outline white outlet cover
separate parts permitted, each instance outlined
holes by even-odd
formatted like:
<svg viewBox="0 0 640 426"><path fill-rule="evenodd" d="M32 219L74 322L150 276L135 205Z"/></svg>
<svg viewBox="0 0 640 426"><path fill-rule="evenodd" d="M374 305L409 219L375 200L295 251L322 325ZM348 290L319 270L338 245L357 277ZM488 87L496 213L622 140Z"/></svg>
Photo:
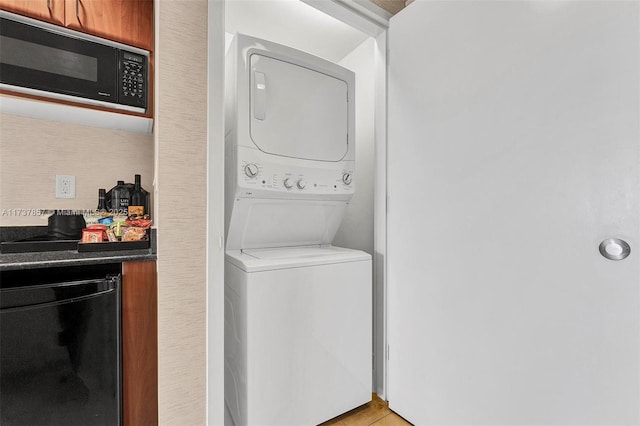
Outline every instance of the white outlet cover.
<svg viewBox="0 0 640 426"><path fill-rule="evenodd" d="M56 175L56 198L75 198L76 184L76 177L72 175Z"/></svg>

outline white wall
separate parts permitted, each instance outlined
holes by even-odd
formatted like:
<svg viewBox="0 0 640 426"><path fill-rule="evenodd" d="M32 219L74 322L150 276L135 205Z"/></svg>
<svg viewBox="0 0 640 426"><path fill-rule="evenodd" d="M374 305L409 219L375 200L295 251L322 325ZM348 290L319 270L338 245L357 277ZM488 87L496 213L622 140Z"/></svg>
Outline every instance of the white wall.
<svg viewBox="0 0 640 426"><path fill-rule="evenodd" d="M366 39L367 35L299 0L225 0L225 30L232 34L239 33L271 41L313 54L333 62L339 61Z"/></svg>
<svg viewBox="0 0 640 426"><path fill-rule="evenodd" d="M346 215L333 241L333 245L362 250L373 256L374 279L372 283L373 297L373 348L374 358L372 375L373 391L384 398L385 394L384 386L383 365L384 354L383 335L384 326L383 317L384 304L381 298L382 277L383 271L379 264L381 260L374 252L374 213L375 161L376 144L375 123L376 56L376 41L372 38L367 39L338 63L356 73L356 168L354 176L355 193L349 204Z"/></svg>
<svg viewBox="0 0 640 426"><path fill-rule="evenodd" d="M354 176L355 194L349 204L346 215L334 239L333 245L362 250L373 255L373 231L374 159L375 140L374 135L374 70L374 51L375 43L374 39L369 38L341 60L339 64L355 72L356 76L356 96L355 100L356 116L356 167Z"/></svg>

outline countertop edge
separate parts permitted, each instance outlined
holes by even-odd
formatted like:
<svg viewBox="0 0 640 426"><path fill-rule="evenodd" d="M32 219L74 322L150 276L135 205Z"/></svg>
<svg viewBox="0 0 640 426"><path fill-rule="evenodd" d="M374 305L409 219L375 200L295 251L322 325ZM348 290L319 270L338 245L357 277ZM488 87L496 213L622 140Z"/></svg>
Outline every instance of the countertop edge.
<svg viewBox="0 0 640 426"><path fill-rule="evenodd" d="M50 252L11 254L0 254L0 271L46 268L53 267L78 266L91 264L120 263L130 261L153 261L157 260L157 255L149 252L149 250L133 250L129 253L117 252L102 252L80 253L73 251Z"/></svg>

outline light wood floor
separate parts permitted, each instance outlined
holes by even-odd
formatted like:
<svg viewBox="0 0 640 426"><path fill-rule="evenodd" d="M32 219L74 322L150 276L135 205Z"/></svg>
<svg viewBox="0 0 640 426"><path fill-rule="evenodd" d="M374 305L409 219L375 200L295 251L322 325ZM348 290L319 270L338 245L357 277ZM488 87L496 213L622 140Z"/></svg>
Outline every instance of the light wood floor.
<svg viewBox="0 0 640 426"><path fill-rule="evenodd" d="M388 403L382 400L374 393L372 397L372 401L333 419L321 424L320 426L368 426L372 425L379 426L403 426L411 424L398 415L391 411L388 407Z"/></svg>

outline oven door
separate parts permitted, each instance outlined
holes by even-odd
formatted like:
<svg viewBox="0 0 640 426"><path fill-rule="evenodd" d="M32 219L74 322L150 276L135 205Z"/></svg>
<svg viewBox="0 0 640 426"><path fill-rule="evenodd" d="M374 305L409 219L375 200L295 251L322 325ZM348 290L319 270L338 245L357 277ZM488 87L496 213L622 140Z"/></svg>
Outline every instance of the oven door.
<svg viewBox="0 0 640 426"><path fill-rule="evenodd" d="M120 275L69 281L52 280L56 275L65 274L64 268L38 270L2 274L2 287L0 291L0 414L0 425L121 425Z"/></svg>
<svg viewBox="0 0 640 426"><path fill-rule="evenodd" d="M117 48L74 37L63 33L64 29L57 29L49 24L31 25L31 20L3 12L0 19L0 80L2 87L17 91L48 96L53 93L110 103L118 103L117 80Z"/></svg>

